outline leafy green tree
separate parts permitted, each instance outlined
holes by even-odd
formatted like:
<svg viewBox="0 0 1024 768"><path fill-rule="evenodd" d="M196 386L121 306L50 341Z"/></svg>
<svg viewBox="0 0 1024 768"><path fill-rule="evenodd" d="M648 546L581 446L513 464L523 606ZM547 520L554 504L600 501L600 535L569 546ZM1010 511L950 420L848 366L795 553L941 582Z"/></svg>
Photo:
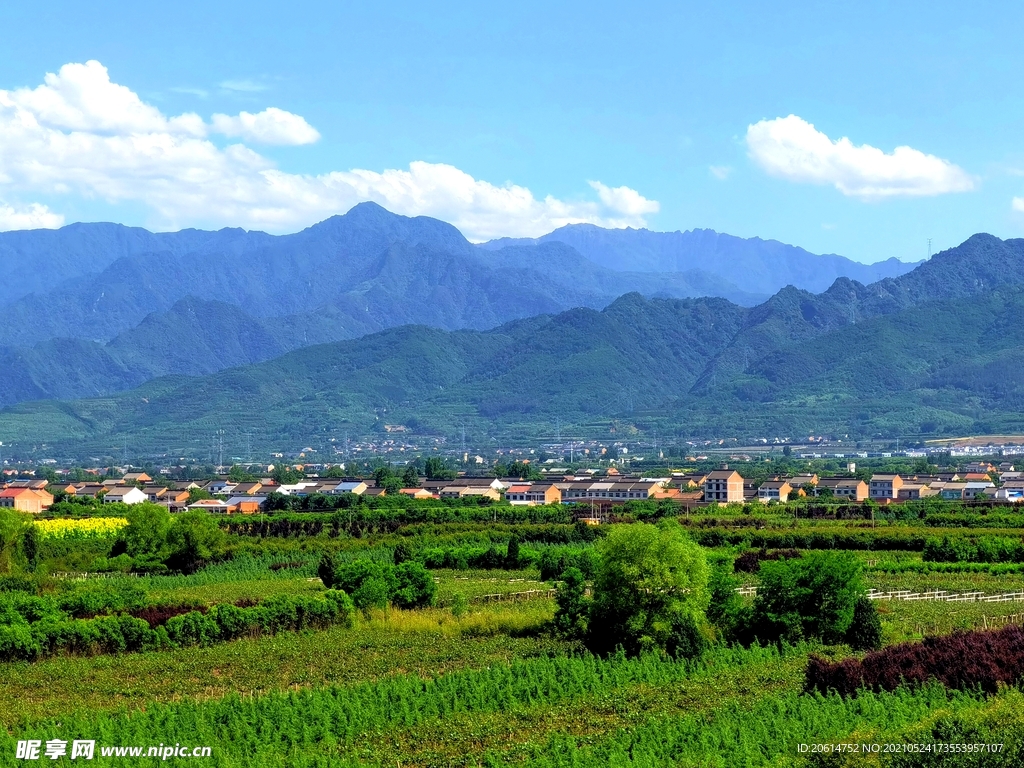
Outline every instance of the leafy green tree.
<svg viewBox="0 0 1024 768"><path fill-rule="evenodd" d="M743 600L736 591L739 582L730 569L723 567L712 569L709 585L710 600L706 615L709 621L717 627L721 636L726 639L732 639L736 637L743 622L745 606Z"/></svg>
<svg viewBox="0 0 1024 768"><path fill-rule="evenodd" d="M434 605L436 601L437 586L428 570L420 563L413 561L409 561L394 567L394 575L397 582L397 587L390 599L396 607L406 609L421 608Z"/></svg>
<svg viewBox="0 0 1024 768"><path fill-rule="evenodd" d="M505 557L505 568L512 570L516 570L521 566L520 537L516 534L512 534L509 540Z"/></svg>
<svg viewBox="0 0 1024 768"><path fill-rule="evenodd" d="M12 574L15 569L15 557L20 539L24 535L28 518L23 514L11 508L0 507L0 574Z"/></svg>
<svg viewBox="0 0 1024 768"><path fill-rule="evenodd" d="M460 591L453 593L451 609L453 617L460 618L466 614L468 610L468 600L465 594Z"/></svg>
<svg viewBox="0 0 1024 768"><path fill-rule="evenodd" d="M569 639L580 639L585 637L587 633L587 626L588 602L585 595L585 581L583 573L577 568L573 567L565 570L556 589L556 602L557 606L553 623L556 631L560 635Z"/></svg>
<svg viewBox="0 0 1024 768"><path fill-rule="evenodd" d="M120 538L123 543L125 552L133 558L155 556L163 551L167 542L167 535L173 521L167 509L157 504L142 503L135 505L131 505L126 513L128 524L122 531Z"/></svg>
<svg viewBox="0 0 1024 768"><path fill-rule="evenodd" d="M842 642L853 621L856 604L864 590L860 562L849 553L807 552L800 558L761 562L760 583L753 607L752 625L755 636L762 641L772 642L782 639L792 642L813 637L829 644Z"/></svg>
<svg viewBox="0 0 1024 768"><path fill-rule="evenodd" d="M400 542L395 548L393 552L393 561L396 566L409 561L413 560L413 553L409 546L404 542Z"/></svg>
<svg viewBox="0 0 1024 768"><path fill-rule="evenodd" d="M30 572L34 572L39 564L40 546L38 528L30 523L25 528L20 541L21 552L24 559Z"/></svg>
<svg viewBox="0 0 1024 768"><path fill-rule="evenodd" d="M431 456L426 459L424 467L424 473L427 479L434 480L448 480L455 479L456 475L456 471L448 467L447 464L443 458Z"/></svg>
<svg viewBox="0 0 1024 768"><path fill-rule="evenodd" d="M333 479L339 479L347 476L346 470L340 466L331 466L323 473L323 477Z"/></svg>
<svg viewBox="0 0 1024 768"><path fill-rule="evenodd" d="M530 463L516 461L507 466L502 476L519 478L525 480L537 480L542 479L541 473Z"/></svg>
<svg viewBox="0 0 1024 768"><path fill-rule="evenodd" d="M290 466L284 465L277 465L271 473L272 479L280 485L287 485L296 483L304 478L304 474Z"/></svg>
<svg viewBox="0 0 1024 768"><path fill-rule="evenodd" d="M223 554L226 538L225 533L210 515L200 510L193 510L180 515L174 520L167 533L168 555L166 561L168 566L186 572L193 572L204 564L217 558Z"/></svg>
<svg viewBox="0 0 1024 768"><path fill-rule="evenodd" d="M667 649L673 635L683 622L689 620L698 626L707 620L704 614L710 599L708 590L709 570L703 550L687 536L677 521L663 521L656 526L642 523L617 526L597 546L599 560L593 586L593 599L589 622L591 646L599 651L609 651L619 646L633 654L652 649Z"/></svg>
<svg viewBox="0 0 1024 768"><path fill-rule="evenodd" d="M211 499L214 497L206 490L199 488L189 488L188 504L192 504L197 501Z"/></svg>
<svg viewBox="0 0 1024 768"><path fill-rule="evenodd" d="M228 473L227 479L233 482L254 482L257 478L246 470L244 467L236 464L231 467Z"/></svg>
<svg viewBox="0 0 1024 768"><path fill-rule="evenodd" d="M865 595L861 595L855 604L852 622L846 633L845 640L854 650L876 650L882 647L882 625L874 602Z"/></svg>
<svg viewBox="0 0 1024 768"><path fill-rule="evenodd" d="M410 463L405 469L402 476L402 488L418 488L420 484L419 475L414 464Z"/></svg>

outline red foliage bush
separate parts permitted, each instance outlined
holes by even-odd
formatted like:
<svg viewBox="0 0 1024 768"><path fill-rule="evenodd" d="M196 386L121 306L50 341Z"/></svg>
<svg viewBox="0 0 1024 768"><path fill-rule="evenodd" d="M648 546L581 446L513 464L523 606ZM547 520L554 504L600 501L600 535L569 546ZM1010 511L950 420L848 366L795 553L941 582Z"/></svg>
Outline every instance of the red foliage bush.
<svg viewBox="0 0 1024 768"><path fill-rule="evenodd" d="M988 693L995 693L999 684L1014 684L1024 676L1024 628L1015 625L992 631L959 631L947 636L926 638L922 641L895 645L866 655L863 659L850 658L836 663L811 655L806 672L805 690L823 692L833 690L845 696L852 695L863 688L879 691L892 691L902 684L915 685L934 679L953 689L980 689Z"/></svg>

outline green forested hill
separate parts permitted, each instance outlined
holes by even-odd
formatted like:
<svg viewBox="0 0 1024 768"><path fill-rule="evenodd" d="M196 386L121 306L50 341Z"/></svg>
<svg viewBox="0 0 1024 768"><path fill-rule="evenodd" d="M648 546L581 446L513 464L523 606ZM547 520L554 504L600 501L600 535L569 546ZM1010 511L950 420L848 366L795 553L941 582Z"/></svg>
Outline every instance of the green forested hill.
<svg viewBox="0 0 1024 768"><path fill-rule="evenodd" d="M26 451L61 445L74 452L113 450L128 436L137 451L184 453L207 449L213 431L223 429L236 441L247 434L257 448L289 449L329 439L383 432L383 424L405 424L413 432L454 436L464 423L471 439L501 441L510 435L550 435L556 420L566 430L600 434L627 424L676 435L749 437L809 434L894 435L913 436L1024 428L1024 287L1005 285L961 298L939 299L842 324L800 310L800 297L780 296L774 309L739 307L721 299L662 300L627 294L603 311L581 309L514 322L490 331L447 332L422 326L404 326L354 340L304 348L264 363L243 366L206 376L161 378L116 396L67 402L23 403L0 412L0 434ZM735 339L746 338L746 359L741 359Z"/></svg>

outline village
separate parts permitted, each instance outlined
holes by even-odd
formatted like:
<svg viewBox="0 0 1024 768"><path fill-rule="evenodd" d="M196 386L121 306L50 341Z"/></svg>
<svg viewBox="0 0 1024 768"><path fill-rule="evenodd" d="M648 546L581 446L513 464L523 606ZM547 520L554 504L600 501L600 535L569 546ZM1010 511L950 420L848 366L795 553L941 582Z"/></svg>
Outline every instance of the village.
<svg viewBox="0 0 1024 768"><path fill-rule="evenodd" d="M272 496L310 497L351 495L366 498L397 494L415 500L476 499L483 503L506 503L514 506L579 505L582 517L596 521L629 501L663 501L677 504L681 509L745 503L782 504L805 497L848 502L871 502L882 505L932 498L951 501L994 501L1008 503L1024 501L1024 474L1008 461L997 464L976 460L961 470L928 474L872 474L868 480L853 476L855 464L848 464L848 476L820 476L815 473L771 477L759 482L744 478L739 471L726 465L708 472L675 472L655 477L623 475L612 466L604 471L527 480L519 478L463 475L444 479L418 479L399 488L378 483L373 477L319 477L314 474L292 482L281 483L268 476L255 480L233 480L226 474L214 479L174 481L140 471L126 471L116 478L66 482L32 478L6 479L0 486L0 506L38 515L48 509L56 499L92 499L128 505L150 502L176 512L195 510L229 514L254 514L265 511Z"/></svg>

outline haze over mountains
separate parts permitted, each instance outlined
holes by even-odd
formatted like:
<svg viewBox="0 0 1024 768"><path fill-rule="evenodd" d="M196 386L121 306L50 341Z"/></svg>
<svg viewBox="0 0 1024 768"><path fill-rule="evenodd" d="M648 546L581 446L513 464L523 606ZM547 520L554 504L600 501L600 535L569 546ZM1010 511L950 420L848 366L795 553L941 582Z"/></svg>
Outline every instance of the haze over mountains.
<svg viewBox="0 0 1024 768"><path fill-rule="evenodd" d="M186 452L195 444L206 445L212 430L225 429L236 435L251 432L259 445L280 448L347 431L362 435L400 423L416 433L455 435L456 425L466 424L474 438L549 434L556 418L564 427L598 433L638 426L675 436L837 434L927 436L1024 428L1024 242L977 235L905 274L866 285L842 277L819 295L788 286L757 307L744 307L721 298L648 298L630 292L602 310L582 308L517 320L490 330L449 331L417 325L388 329L362 338L300 349L269 361L194 378L164 377L118 395L67 402L23 403L0 411L0 434L24 446L54 443L97 452L128 435L138 450Z"/></svg>
<svg viewBox="0 0 1024 768"><path fill-rule="evenodd" d="M899 274L913 267L894 260L868 266L834 256L818 256L772 241L744 240L700 232L702 245L682 234L580 227L563 228L537 242L472 245L453 227L436 219L399 217L370 202L300 232L280 237L234 229L161 233L109 224L75 224L60 230L0 233L0 267L9 278L0 287L0 362L7 372L0 384L0 406L31 399L83 397L117 392L165 374L201 374L267 359L307 345L353 338L410 322L450 330L491 328L514 319L584 307L600 309L628 291L659 297L719 296L748 307L759 303L787 283L811 289L836 275Z"/></svg>
<svg viewBox="0 0 1024 768"><path fill-rule="evenodd" d="M644 229L605 229L589 224L566 225L537 239L500 239L484 244L487 249L557 242L567 244L591 261L608 269L658 273L701 269L733 282L743 290L770 295L788 285L815 292L825 291L838 277L847 277L865 284L906 273L917 265L892 258L871 264L861 264L837 255L814 255L801 248L762 238L745 239L707 229L697 229L684 232L655 232Z"/></svg>

